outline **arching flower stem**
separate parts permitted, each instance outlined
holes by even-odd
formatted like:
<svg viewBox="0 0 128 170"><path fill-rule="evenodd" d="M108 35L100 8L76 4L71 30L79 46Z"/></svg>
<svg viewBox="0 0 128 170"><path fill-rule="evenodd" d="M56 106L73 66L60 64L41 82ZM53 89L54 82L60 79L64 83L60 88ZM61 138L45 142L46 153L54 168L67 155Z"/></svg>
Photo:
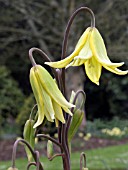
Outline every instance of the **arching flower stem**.
<svg viewBox="0 0 128 170"><path fill-rule="evenodd" d="M51 62L50 58L48 57L46 53L44 53L41 49L33 47L33 49L32 47L29 51L29 58L33 66L36 66L36 63L33 56L33 52L37 52L38 53L43 57L43 62ZM57 69L51 68L52 71L57 81L58 84L58 76L56 70Z"/></svg>
<svg viewBox="0 0 128 170"><path fill-rule="evenodd" d="M69 34L71 26L77 14L82 11L86 11L90 13L91 17L91 27L95 27L95 17L93 12L90 8L86 7L82 7L78 9L72 14L72 15L69 20L67 26L65 30L63 43L62 46L62 50L61 59L64 59L66 56L67 46ZM70 154L68 146L68 141L67 137L68 129L70 125L71 119L70 121L71 117L68 122L70 124L68 125L60 123L60 126L63 126L59 129L61 129L61 133L60 133L57 135L61 134L62 141L62 145L64 149L65 154L67 159L66 162L67 162L67 166L65 170L70 170ZM65 68L62 68L62 71L61 75L63 87L61 90L64 96L66 97L65 82ZM67 118L65 113L64 112L65 118L66 119L68 120L68 115Z"/></svg>
<svg viewBox="0 0 128 170"><path fill-rule="evenodd" d="M84 152L82 152L80 156L80 170L81 170L84 168L82 167L86 168L86 156ZM83 162L84 162L84 166L83 167Z"/></svg>
<svg viewBox="0 0 128 170"><path fill-rule="evenodd" d="M61 144L61 143L58 142L58 141L51 137L47 135L43 134L39 134L35 137L39 137L37 138L41 137L47 139L51 141L55 144L60 147L60 149L64 150L63 149L63 148Z"/></svg>
<svg viewBox="0 0 128 170"><path fill-rule="evenodd" d="M67 26L65 30L63 42L62 46L62 50L61 59L64 59L66 55L67 47L68 39L71 26L74 20L78 13L82 11L86 11L90 13L91 17L91 27L95 27L95 16L93 12L90 8L86 7L81 7L79 8L73 13L68 22ZM62 77L64 86L65 88L65 68L63 68L62 71L62 76L63 78Z"/></svg>
<svg viewBox="0 0 128 170"><path fill-rule="evenodd" d="M27 166L27 170L29 170L31 166L36 166L36 163L34 162L30 162Z"/></svg>
<svg viewBox="0 0 128 170"><path fill-rule="evenodd" d="M19 139L17 140L16 140L13 146L12 159L12 167L15 168L15 167L16 153L18 144L21 143L25 144L29 149L36 163L38 163L39 169L40 170L44 170L44 169L39 161L38 157L37 156L37 152L34 152L30 145L27 143L29 142L27 142L23 139Z"/></svg>

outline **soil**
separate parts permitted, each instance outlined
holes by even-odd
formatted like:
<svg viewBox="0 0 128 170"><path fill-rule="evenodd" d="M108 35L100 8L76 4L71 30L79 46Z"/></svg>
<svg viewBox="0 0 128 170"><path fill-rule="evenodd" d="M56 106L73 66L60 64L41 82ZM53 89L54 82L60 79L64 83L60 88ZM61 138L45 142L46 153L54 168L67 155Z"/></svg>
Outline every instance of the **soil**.
<svg viewBox="0 0 128 170"><path fill-rule="evenodd" d="M89 141L85 141L82 138L76 138L73 141L72 145L74 146L72 147L72 151L76 152L75 151L84 151L89 149L99 148L99 147L107 147L107 146L112 146L112 145L121 145L122 144L128 143L128 139L121 139L122 140L102 139L102 138L91 137ZM3 161L3 160L11 160L11 155L12 155L12 148L14 143L16 141L13 139L12 140L0 140L0 161ZM19 157L25 157L27 155L25 154L24 147L20 145L19 146L17 151L17 158L19 158ZM44 149L40 149L43 150L43 153L46 153L46 147ZM45 149L45 152L44 152L44 149ZM45 146L46 146L46 143Z"/></svg>

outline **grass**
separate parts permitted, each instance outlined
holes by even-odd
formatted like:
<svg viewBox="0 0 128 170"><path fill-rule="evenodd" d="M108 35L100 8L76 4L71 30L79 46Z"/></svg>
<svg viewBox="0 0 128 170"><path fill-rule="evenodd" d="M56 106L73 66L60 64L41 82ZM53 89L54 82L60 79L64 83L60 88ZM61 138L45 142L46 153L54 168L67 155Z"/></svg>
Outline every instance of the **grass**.
<svg viewBox="0 0 128 170"><path fill-rule="evenodd" d="M128 145L126 144L124 145L114 146L103 148L95 149L86 151L87 162L87 166L89 169L90 170L113 170L111 169L118 170L127 170L128 164ZM62 165L61 158L56 158L52 161L50 163L46 157L41 157L41 162L43 162L45 170L60 170L62 169ZM78 153L73 153L71 158L72 166L71 170L79 170L79 163L80 153L76 152ZM27 160L25 159L17 159L16 164L18 169L21 170L25 170L27 164ZM11 163L10 161L5 161L7 162L2 161L4 162L0 162L0 170L7 170ZM30 169L33 170L35 170L35 167L34 167Z"/></svg>

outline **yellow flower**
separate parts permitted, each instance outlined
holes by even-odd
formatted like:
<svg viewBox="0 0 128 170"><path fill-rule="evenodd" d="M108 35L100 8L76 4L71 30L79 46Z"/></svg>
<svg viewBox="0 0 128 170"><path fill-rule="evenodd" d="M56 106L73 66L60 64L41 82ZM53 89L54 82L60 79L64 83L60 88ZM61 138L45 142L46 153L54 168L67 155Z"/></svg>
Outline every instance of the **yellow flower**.
<svg viewBox="0 0 128 170"><path fill-rule="evenodd" d="M85 137L84 135L84 140L88 141L91 137L92 136L91 133L87 133Z"/></svg>
<svg viewBox="0 0 128 170"><path fill-rule="evenodd" d="M99 79L101 75L102 66L106 69L116 74L123 75L127 74L128 72L128 71L122 71L117 68L118 67L122 66L124 63L125 62L117 63L112 63L108 57L107 54L106 48L103 40L98 30L94 27L93 28L89 27L90 28L87 28L80 38L72 54L66 58L60 61L56 62L46 62L46 64L52 67L56 68L60 68L72 66L79 66L83 64L85 65L85 70L87 75L90 80L98 85L99 85Z"/></svg>
<svg viewBox="0 0 128 170"><path fill-rule="evenodd" d="M51 122L53 122L55 118L56 124L57 126L58 120L62 122L63 123L65 123L65 119L64 118L62 108L67 114L68 112L71 116L72 115L71 111L68 109L75 106L74 105L68 102L64 97L58 87L54 80L51 76L47 71L46 69L39 65L35 65L37 66L32 67L30 71L30 81L38 107L38 119L34 126L34 128L35 128L41 124L42 124L43 121L45 116L46 116L47 120Z"/></svg>

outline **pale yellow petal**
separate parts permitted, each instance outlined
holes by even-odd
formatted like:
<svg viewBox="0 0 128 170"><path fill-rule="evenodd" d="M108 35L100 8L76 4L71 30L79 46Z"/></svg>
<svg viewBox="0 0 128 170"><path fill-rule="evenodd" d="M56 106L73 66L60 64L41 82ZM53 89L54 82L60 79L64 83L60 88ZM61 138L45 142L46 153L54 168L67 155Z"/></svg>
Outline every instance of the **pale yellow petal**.
<svg viewBox="0 0 128 170"><path fill-rule="evenodd" d="M40 79L40 81L42 85L51 98L57 102L60 106L71 108L71 107L75 107L74 105L70 103L65 99L63 95L59 89L57 85L51 76L46 69L39 65L36 66L37 73Z"/></svg>
<svg viewBox="0 0 128 170"><path fill-rule="evenodd" d="M33 66L30 71L30 82L34 95L36 99L37 104L39 107L39 103L42 101L42 97L40 92L41 90L39 86L38 81L35 74L35 69Z"/></svg>
<svg viewBox="0 0 128 170"><path fill-rule="evenodd" d="M88 77L91 81L98 85L99 85L99 79L101 75L102 66L101 65L93 56L92 58L86 61L85 64L85 70Z"/></svg>
<svg viewBox="0 0 128 170"><path fill-rule="evenodd" d="M35 128L42 124L44 119L44 113L40 111L36 114L38 114L38 118L36 123L34 124L33 128Z"/></svg>
<svg viewBox="0 0 128 170"><path fill-rule="evenodd" d="M91 32L90 32L87 39L86 43L84 45L76 58L84 59L88 59L92 57L93 54L92 53L90 46L89 39L90 41L90 36Z"/></svg>
<svg viewBox="0 0 128 170"><path fill-rule="evenodd" d="M123 62L119 63L112 63L109 58L108 58L106 49L103 38L102 37L99 32L96 28L93 28L93 31L91 32L90 41L90 45L93 55L94 56L95 56L100 63L108 66L112 66L115 67L115 68L120 66L124 64Z"/></svg>
<svg viewBox="0 0 128 170"><path fill-rule="evenodd" d="M38 119L34 126L34 128L35 128L41 124L42 124L42 123L44 119L44 114L43 105L44 105L42 96L41 95L41 90L39 86L38 82L35 75L34 68L31 68L30 73L30 81L34 95L35 96L38 108Z"/></svg>
<svg viewBox="0 0 128 170"><path fill-rule="evenodd" d="M58 68L63 68L67 66L73 59L78 53L80 51L76 50L71 54L71 55L62 60L55 62L45 62L45 64L51 66L49 67Z"/></svg>
<svg viewBox="0 0 128 170"><path fill-rule="evenodd" d="M73 59L76 55L77 57L80 51L84 45L87 39L88 35L89 31L90 33L91 28L89 28L91 27L87 28L80 38L75 48L75 49L72 54L65 58L65 59L55 62L46 62L44 63L52 67L57 68L63 68L67 66Z"/></svg>
<svg viewBox="0 0 128 170"><path fill-rule="evenodd" d="M112 72L119 75L124 75L128 74L128 69L127 71L123 71L117 68L114 68L109 66L103 65L103 67L111 72Z"/></svg>
<svg viewBox="0 0 128 170"><path fill-rule="evenodd" d="M64 120L63 112L60 106L54 101L52 101L54 110L55 112L55 118L57 118L59 120L63 123L65 123L65 118Z"/></svg>
<svg viewBox="0 0 128 170"><path fill-rule="evenodd" d="M66 107L62 107L65 112L70 114L72 116L73 115L71 111Z"/></svg>
<svg viewBox="0 0 128 170"><path fill-rule="evenodd" d="M90 27L88 27L81 36L80 39L79 39L77 44L76 45L75 49L79 48L83 48L84 44L85 44L89 34L92 30L92 28Z"/></svg>
<svg viewBox="0 0 128 170"><path fill-rule="evenodd" d="M52 101L50 97L44 89L42 87L42 93L44 101L44 104L48 112L50 117L52 118L50 119L54 119L55 117L54 118L55 114L52 103ZM46 111L45 115L47 113Z"/></svg>
<svg viewBox="0 0 128 170"><path fill-rule="evenodd" d="M71 66L80 66L81 65L86 61L82 59L77 58L79 59L75 59L68 65L65 67L67 68Z"/></svg>
<svg viewBox="0 0 128 170"><path fill-rule="evenodd" d="M57 118L55 118L55 123L57 128L59 126L59 122Z"/></svg>
<svg viewBox="0 0 128 170"><path fill-rule="evenodd" d="M55 121L51 118L51 117L45 106L44 107L44 113L48 121L53 122Z"/></svg>

